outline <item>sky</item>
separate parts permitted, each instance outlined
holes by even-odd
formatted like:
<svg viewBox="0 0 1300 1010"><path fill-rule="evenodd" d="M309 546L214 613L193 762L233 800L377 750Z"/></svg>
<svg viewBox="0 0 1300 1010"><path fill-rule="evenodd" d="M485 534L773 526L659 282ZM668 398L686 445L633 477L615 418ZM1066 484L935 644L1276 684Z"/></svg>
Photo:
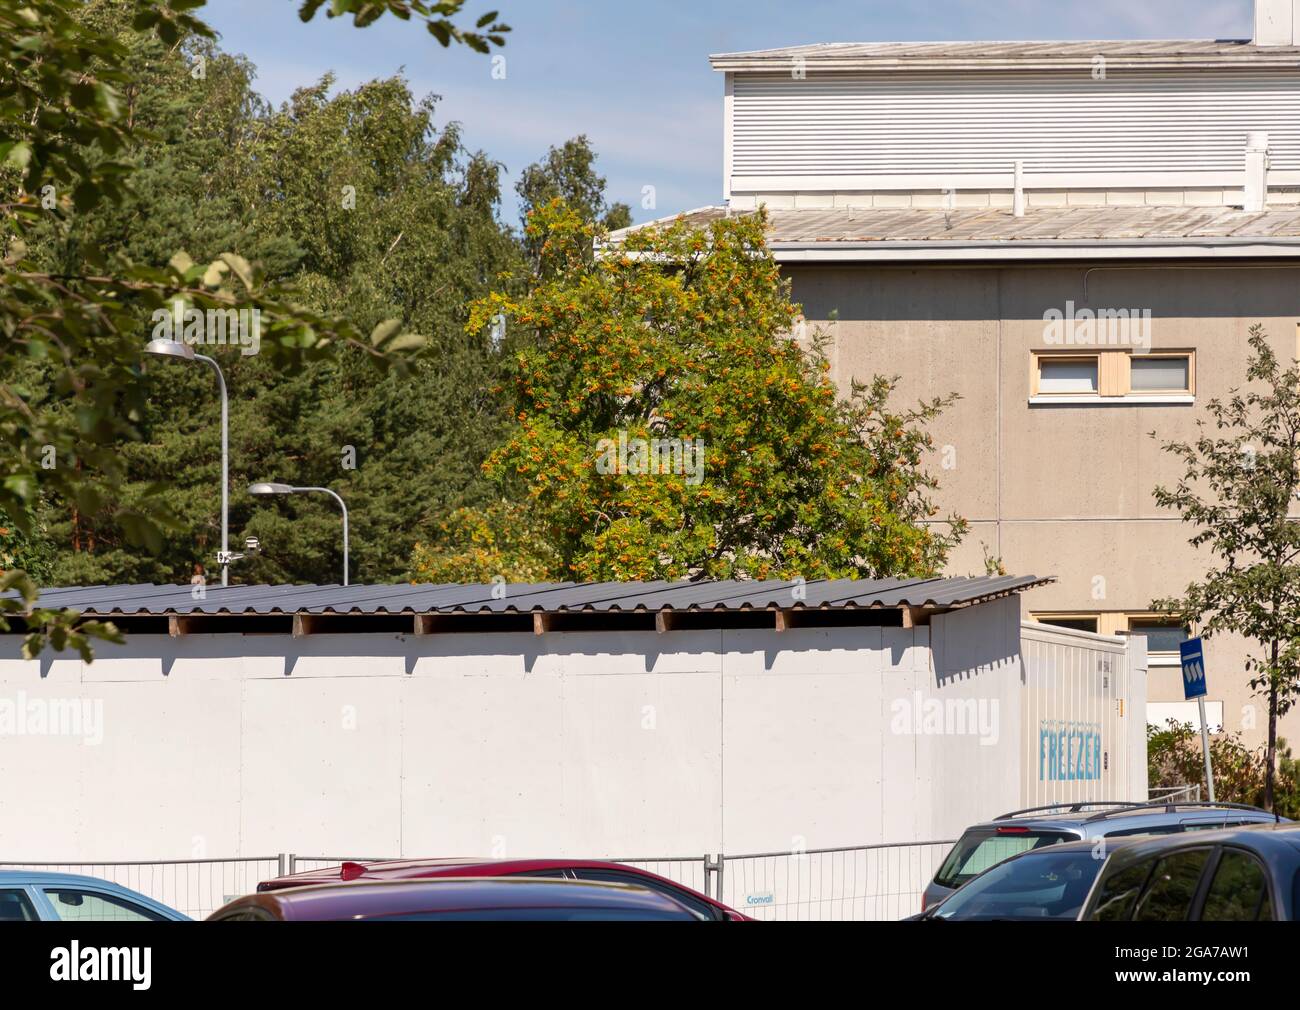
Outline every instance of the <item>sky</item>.
<svg viewBox="0 0 1300 1010"><path fill-rule="evenodd" d="M570 137L586 133L599 155L598 169L609 179L608 198L630 204L638 222L722 201L722 78L709 67L709 54L822 42L1172 38L1249 38L1252 34L1252 0L882 0L471 0L466 10L473 18L496 8L513 30L503 51L505 78L494 77L492 59L456 46L446 51L419 26L386 16L366 29L320 15L309 25L297 20L298 0L210 0L200 14L220 33L223 49L244 54L258 67L257 89L275 104L331 71L342 89L402 71L416 96L439 95L439 119L461 122L466 147L485 152L505 167L503 216L514 223L518 212L513 190L519 171ZM644 207L646 187L653 187L654 207Z"/></svg>

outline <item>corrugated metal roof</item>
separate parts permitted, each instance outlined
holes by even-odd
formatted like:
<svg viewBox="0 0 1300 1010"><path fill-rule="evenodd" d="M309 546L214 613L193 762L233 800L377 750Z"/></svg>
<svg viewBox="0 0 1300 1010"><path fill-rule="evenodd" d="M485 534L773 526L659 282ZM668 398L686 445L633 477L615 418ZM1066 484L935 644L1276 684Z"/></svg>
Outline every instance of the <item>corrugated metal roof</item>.
<svg viewBox="0 0 1300 1010"><path fill-rule="evenodd" d="M1051 578L998 576L990 577L867 580L671 582L582 584L558 583L505 586L504 596L499 585L267 586L207 586L204 599L194 599L191 585L144 585L55 588L42 591L38 605L43 608L75 610L90 616L139 616L329 614L599 613L656 612L662 610L698 612L781 609L845 610L910 607L931 609L955 607L1005 597L1050 582Z"/></svg>
<svg viewBox="0 0 1300 1010"><path fill-rule="evenodd" d="M1300 46L1256 46L1251 40L1219 40L1125 40L823 43L753 51L716 54L709 58L716 70L775 68L801 57L810 64L860 69L883 68L896 65L952 65L1067 64L1090 61L1097 56L1143 64L1233 63L1297 65L1300 61Z"/></svg>
<svg viewBox="0 0 1300 1010"><path fill-rule="evenodd" d="M1300 239L1300 205L1284 205L1253 213L1230 207L1176 207L1132 206L1032 208L1019 218L1009 209L882 209L770 210L769 244L776 250L789 245L905 242L938 243L1053 242L1058 243L1107 242L1166 244L1220 240L1269 242ZM687 224L703 226L727 216L726 207L708 207L679 216ZM616 244L633 229L611 233L609 243ZM670 224L678 218L667 218L633 228Z"/></svg>

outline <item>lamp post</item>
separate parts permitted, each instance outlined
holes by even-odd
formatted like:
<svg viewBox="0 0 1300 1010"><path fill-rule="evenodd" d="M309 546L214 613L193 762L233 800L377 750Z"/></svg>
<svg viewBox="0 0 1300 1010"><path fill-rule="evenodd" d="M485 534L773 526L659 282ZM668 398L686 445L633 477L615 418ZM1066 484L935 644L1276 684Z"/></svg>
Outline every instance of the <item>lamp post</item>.
<svg viewBox="0 0 1300 1010"><path fill-rule="evenodd" d="M228 586L229 563L231 559L229 549L229 409L227 388L224 375L217 361L210 357L195 352L192 346L175 340L155 339L145 347L146 353L159 357L203 362L211 366L217 375L221 399L222 483L222 504L221 509L222 541L218 561L221 567L222 586Z"/></svg>
<svg viewBox="0 0 1300 1010"><path fill-rule="evenodd" d="M262 482L250 485L248 491L250 495L262 497L293 494L322 493L331 496L338 504L342 510L343 536L343 584L346 588L349 584L349 519L347 507L342 498L333 490L322 487L300 487L279 483Z"/></svg>

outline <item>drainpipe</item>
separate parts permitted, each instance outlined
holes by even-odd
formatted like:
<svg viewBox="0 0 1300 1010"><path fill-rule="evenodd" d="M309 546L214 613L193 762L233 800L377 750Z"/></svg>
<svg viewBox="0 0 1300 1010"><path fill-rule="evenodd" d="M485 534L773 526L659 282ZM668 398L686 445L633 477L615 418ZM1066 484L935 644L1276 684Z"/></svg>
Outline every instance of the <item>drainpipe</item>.
<svg viewBox="0 0 1300 1010"><path fill-rule="evenodd" d="M1015 217L1025 217L1026 204L1024 188L1024 165L1022 160L1014 163L1014 183L1013 212Z"/></svg>
<svg viewBox="0 0 1300 1010"><path fill-rule="evenodd" d="M1259 213L1265 210L1268 197L1269 135L1265 132L1250 132L1248 136L1245 157L1245 180L1243 208L1246 212Z"/></svg>

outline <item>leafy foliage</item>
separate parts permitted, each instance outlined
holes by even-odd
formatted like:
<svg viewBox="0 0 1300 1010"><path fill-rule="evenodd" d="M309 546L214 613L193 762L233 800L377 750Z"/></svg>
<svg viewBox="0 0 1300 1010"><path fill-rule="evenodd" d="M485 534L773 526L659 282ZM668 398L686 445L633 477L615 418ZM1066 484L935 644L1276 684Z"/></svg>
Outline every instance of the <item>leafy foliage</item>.
<svg viewBox="0 0 1300 1010"><path fill-rule="evenodd" d="M352 15L355 27L366 27L387 13L407 21L414 15L424 20L428 31L444 48L458 42L482 53L488 53L493 46L504 46L504 35L511 31L509 26L499 21L499 14L495 11L484 14L475 21L473 29L464 28L454 20L463 10L466 0L442 0L432 3L421 0L328 0L327 17ZM325 4L327 0L303 0L298 14L303 21L310 21Z"/></svg>
<svg viewBox="0 0 1300 1010"><path fill-rule="evenodd" d="M1214 773L1217 801L1267 805L1268 756L1266 747L1251 750L1242 743L1240 735L1219 733L1210 736L1211 761ZM1149 785L1152 789L1176 787L1204 782L1204 762L1200 731L1189 724L1179 724L1171 720L1165 728L1147 726ZM1300 818L1300 760L1295 759L1285 741L1278 741L1278 757L1274 800L1271 808L1281 815L1293 819Z"/></svg>
<svg viewBox="0 0 1300 1010"><path fill-rule="evenodd" d="M525 242L531 257L536 260L540 253L540 237L529 232L527 227L530 216L557 200L561 200L584 221L604 231L614 231L632 224L631 209L624 203L608 204L605 194L607 180L596 172L595 165L597 157L586 135L581 135L558 147L552 147L542 161L525 169L516 185L525 227Z"/></svg>
<svg viewBox="0 0 1300 1010"><path fill-rule="evenodd" d="M1262 652L1245 660L1252 688L1268 699L1269 723L1266 763L1266 802L1272 802L1277 720L1294 706L1300 682L1300 529L1289 514L1300 490L1300 363L1283 369L1259 325L1250 331L1251 354L1246 375L1250 388L1233 390L1226 400L1214 399L1208 405L1210 420L1199 420L1196 441L1168 443L1162 448L1184 464L1184 475L1173 488L1158 487L1153 494L1159 506L1177 511L1184 522L1200 528L1189 542L1194 546L1207 548L1217 563L1201 580L1188 586L1182 597L1155 601L1153 608L1180 616L1188 626L1196 624L1205 638L1232 632L1258 644Z"/></svg>
<svg viewBox="0 0 1300 1010"><path fill-rule="evenodd" d="M966 528L958 517L932 527L934 481L921 466L931 442L923 427L950 401L937 400L900 413L889 409L892 381L879 377L841 399L830 377L821 335L813 335L807 348L791 337L801 318L765 244L765 215L718 221L703 231L683 223L633 233L622 248L593 260L588 249L600 231L585 215L559 199L532 214L527 230L539 253L539 277L522 297L499 292L475 304L466 333L479 334L503 317L509 321L509 372L516 423L484 468L518 510L517 521L542 532L548 549L560 560L550 577L589 580L711 578L878 577L936 573ZM612 446L639 440L687 440L704 452L698 474L682 464L647 473L605 466ZM455 534L492 523L460 522L418 556L415 576L441 582L470 577L484 559ZM535 548L526 559L498 549L503 570L538 561Z"/></svg>
<svg viewBox="0 0 1300 1010"><path fill-rule="evenodd" d="M266 265L214 244L199 263L183 252L135 258L126 248L138 222L117 212L130 204L132 189L160 159L175 159L177 196L200 175L208 188L192 205L200 208L224 180L197 172L193 154L168 150L165 142L150 156L137 145L152 138L137 120L152 112L160 129L180 127L170 102L187 100L177 87L160 94L149 87L148 74L161 70L177 83L204 79L187 64L176 74L175 56L198 57L212 32L192 14L203 0L122 0L84 5L70 0L0 2L0 208L0 438L9 449L0 459L0 507L21 534L33 536L41 499L67 504L81 516L109 515L124 544L156 550L181 523L159 500L168 482L133 483L123 446L139 440L148 417L147 389L142 370L142 321L167 306L256 311L262 316L260 366L291 374L310 362L345 352L382 370L410 370L403 355L420 341L401 324L363 328L278 278ZM448 21L464 6L455 0L434 5L386 3L384 10L426 16L433 35L477 48L497 43L505 28L491 17L469 32ZM30 614L27 650L88 646L87 638L113 633L94 623L77 625L77 615ZM35 583L18 569L0 581L0 614L23 612L35 603ZM227 94L203 126L218 134L240 115L245 97ZM353 12L364 25L374 4L333 3L332 13ZM223 210L215 210L195 237L216 241ZM241 70L235 65L216 80L238 91ZM118 246L98 239L117 229ZM308 3L301 13L309 18L320 5ZM238 144L239 134L228 131L223 139ZM173 178L167 168L153 178ZM99 211L98 225L85 225Z"/></svg>

